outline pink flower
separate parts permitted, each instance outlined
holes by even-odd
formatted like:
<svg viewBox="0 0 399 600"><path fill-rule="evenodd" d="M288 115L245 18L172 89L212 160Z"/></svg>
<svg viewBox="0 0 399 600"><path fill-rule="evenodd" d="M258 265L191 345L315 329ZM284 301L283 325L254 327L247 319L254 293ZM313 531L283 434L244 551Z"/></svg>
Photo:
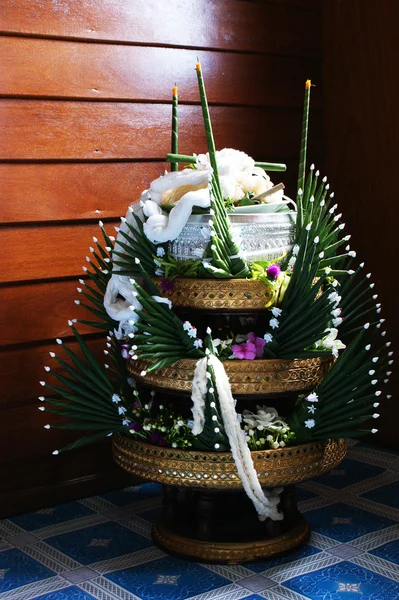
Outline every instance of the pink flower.
<svg viewBox="0 0 399 600"><path fill-rule="evenodd" d="M255 345L256 349L256 358L261 358L263 355L264 345L265 347L266 342L263 338L255 336L255 332L250 332L247 338L247 342L248 342Z"/></svg>
<svg viewBox="0 0 399 600"><path fill-rule="evenodd" d="M243 359L248 360L254 360L256 355L257 351L255 344L250 342L246 342L241 344L232 345L232 349L233 355L237 358L241 360Z"/></svg>

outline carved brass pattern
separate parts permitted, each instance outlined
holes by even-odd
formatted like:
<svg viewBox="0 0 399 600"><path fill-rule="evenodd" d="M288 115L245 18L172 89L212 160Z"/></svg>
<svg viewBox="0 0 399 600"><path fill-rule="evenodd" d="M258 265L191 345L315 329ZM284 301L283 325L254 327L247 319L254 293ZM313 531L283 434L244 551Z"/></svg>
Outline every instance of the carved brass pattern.
<svg viewBox="0 0 399 600"><path fill-rule="evenodd" d="M293 391L309 390L317 386L323 379L328 372L334 360L332 356L325 356L307 359L283 360L279 359L246 361L236 360L228 360L224 362L225 369L230 381L232 394L245 394L260 395ZM191 392L196 359L185 359L177 361L172 365L153 372L149 372L143 377L139 374L151 365L151 360L130 360L128 368L134 378L146 384L161 388L183 392Z"/></svg>
<svg viewBox="0 0 399 600"><path fill-rule="evenodd" d="M223 280L207 279L176 278L173 281L175 288L168 293L168 297L176 307L189 307L193 309L220 310L229 310L230 312L247 310L260 310L271 306L275 297L272 288L260 280L232 279ZM156 286L161 290L161 278L155 276L153 280Z"/></svg>
<svg viewBox="0 0 399 600"><path fill-rule="evenodd" d="M226 543L211 541L207 542L188 538L175 533L170 530L162 524L156 524L153 528L153 538L156 544L167 551L175 554L184 555L197 560L204 560L208 562L225 563L236 563L249 562L259 559L273 557L293 549L306 542L310 534L310 528L302 515L300 515L296 524L291 530L277 537L256 541Z"/></svg>
<svg viewBox="0 0 399 600"><path fill-rule="evenodd" d="M113 452L116 462L127 471L144 479L175 486L197 488L205 488L217 490L226 490L243 489L231 452L205 452L167 448L152 445L117 434L113 440ZM341 439L321 441L290 447L250 452L262 487L272 487L300 483L330 470L339 464L346 455L346 441Z"/></svg>

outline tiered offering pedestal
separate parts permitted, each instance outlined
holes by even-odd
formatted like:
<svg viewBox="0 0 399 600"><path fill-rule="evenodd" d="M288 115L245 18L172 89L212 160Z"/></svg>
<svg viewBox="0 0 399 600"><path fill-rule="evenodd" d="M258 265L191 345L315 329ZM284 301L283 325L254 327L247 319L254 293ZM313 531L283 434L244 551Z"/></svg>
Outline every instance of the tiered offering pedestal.
<svg viewBox="0 0 399 600"><path fill-rule="evenodd" d="M342 440L327 440L289 447L251 452L260 485L267 489L282 488L279 509L283 516L281 521L259 520L252 502L245 494L231 452L223 452L175 449L156 446L117 434L113 443L114 458L121 467L144 480L161 483L163 487L163 517L153 528L153 538L156 544L167 552L202 562L219 563L241 563L267 559L293 550L306 543L310 534L309 526L297 507L294 485L333 469L342 461L346 453L346 442ZM190 320L198 329L198 335L203 337L207 327L211 327L213 338L226 336L228 332L241 333L263 330L271 314L265 308L275 301L273 291L261 281L244 279L220 280L177 279L169 296L173 303L173 308L182 320ZM309 359L281 360L226 360L224 364L239 413L245 408L254 409L257 403L272 406L282 415L288 414L293 407L297 395L313 389L322 381L332 364L332 357L317 357ZM140 359L130 362L129 371L136 380L155 390L157 394L189 417L191 389L196 359L181 360L168 367L142 375L150 363Z"/></svg>

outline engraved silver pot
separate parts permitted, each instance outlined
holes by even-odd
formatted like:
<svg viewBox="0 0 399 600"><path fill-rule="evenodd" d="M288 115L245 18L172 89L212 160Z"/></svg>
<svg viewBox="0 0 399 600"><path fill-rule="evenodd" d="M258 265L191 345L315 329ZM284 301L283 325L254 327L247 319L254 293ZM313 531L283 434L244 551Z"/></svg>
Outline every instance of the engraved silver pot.
<svg viewBox="0 0 399 600"><path fill-rule="evenodd" d="M251 213L247 214L229 214L234 239L240 242L242 250L248 262L265 261L275 260L291 250L295 239L295 226L297 213L292 211L258 214ZM192 215L178 237L169 243L169 252L177 261L190 260L196 260L201 259L210 239L209 214Z"/></svg>

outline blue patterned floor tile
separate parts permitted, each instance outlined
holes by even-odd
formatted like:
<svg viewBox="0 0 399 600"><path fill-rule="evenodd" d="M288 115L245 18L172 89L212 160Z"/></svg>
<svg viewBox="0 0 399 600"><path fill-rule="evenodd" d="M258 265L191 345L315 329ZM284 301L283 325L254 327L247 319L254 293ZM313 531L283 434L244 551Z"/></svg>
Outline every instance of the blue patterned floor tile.
<svg viewBox="0 0 399 600"><path fill-rule="evenodd" d="M321 552L322 551L310 545L306 545L306 546L298 550L285 555L279 558L253 563L246 563L245 567L257 573L260 573L272 567L289 563Z"/></svg>
<svg viewBox="0 0 399 600"><path fill-rule="evenodd" d="M399 509L399 481L398 481L388 485L378 488L372 490L361 495L361 497L386 505Z"/></svg>
<svg viewBox="0 0 399 600"><path fill-rule="evenodd" d="M341 489L359 482L382 474L385 470L384 468L349 459L344 459L344 461L335 469L326 474L314 479L315 482L332 487L336 489Z"/></svg>
<svg viewBox="0 0 399 600"><path fill-rule="evenodd" d="M399 584L396 582L349 562L342 562L335 565L310 573L298 576L283 583L284 586L312 600L397 600L399 596Z"/></svg>
<svg viewBox="0 0 399 600"><path fill-rule="evenodd" d="M368 533L382 529L394 525L395 521L380 516L361 509L340 503L336 503L331 505L314 510L308 511L304 514L312 530L329 537L344 543L357 538Z"/></svg>
<svg viewBox="0 0 399 600"><path fill-rule="evenodd" d="M13 549L0 552L0 593L6 592L27 584L46 579L56 575L55 573L18 549Z"/></svg>
<svg viewBox="0 0 399 600"><path fill-rule="evenodd" d="M82 504L75 501L57 505L53 507L46 508L14 516L9 519L11 521L27 531L31 531L45 527L92 514L93 514L93 511Z"/></svg>
<svg viewBox="0 0 399 600"><path fill-rule="evenodd" d="M146 548L152 545L152 541L114 522L107 522L101 524L51 537L46 539L45 542L70 557L84 565L88 565L95 562L106 560L119 556Z"/></svg>
<svg viewBox="0 0 399 600"><path fill-rule="evenodd" d="M137 516L150 522L150 523L154 523L160 520L162 516L163 508L162 506L149 510L143 512L137 513Z"/></svg>
<svg viewBox="0 0 399 600"><path fill-rule="evenodd" d="M146 500L150 500L161 496L162 490L162 485L155 483L147 483L115 491L109 492L100 495L101 497L118 506L124 506Z"/></svg>
<svg viewBox="0 0 399 600"><path fill-rule="evenodd" d="M319 495L308 490L303 489L299 486L295 487L296 492L296 496L297 502L303 501L306 500L317 497Z"/></svg>
<svg viewBox="0 0 399 600"><path fill-rule="evenodd" d="M86 592L75 586L72 586L67 588L48 593L32 598L32 600L94 600L94 597Z"/></svg>
<svg viewBox="0 0 399 600"><path fill-rule="evenodd" d="M368 442L359 441L356 445L357 448L365 447L366 448L373 450L390 454L394 456L399 456L399 453L393 449L378 445L367 443Z"/></svg>
<svg viewBox="0 0 399 600"><path fill-rule="evenodd" d="M374 555L399 565L399 527L398 529L398 539L387 543L380 546L372 550L369 550L369 554Z"/></svg>
<svg viewBox="0 0 399 600"><path fill-rule="evenodd" d="M149 563L107 574L105 577L144 600L182 600L198 594L207 592L231 583L232 582L195 563L171 557L166 557Z"/></svg>

